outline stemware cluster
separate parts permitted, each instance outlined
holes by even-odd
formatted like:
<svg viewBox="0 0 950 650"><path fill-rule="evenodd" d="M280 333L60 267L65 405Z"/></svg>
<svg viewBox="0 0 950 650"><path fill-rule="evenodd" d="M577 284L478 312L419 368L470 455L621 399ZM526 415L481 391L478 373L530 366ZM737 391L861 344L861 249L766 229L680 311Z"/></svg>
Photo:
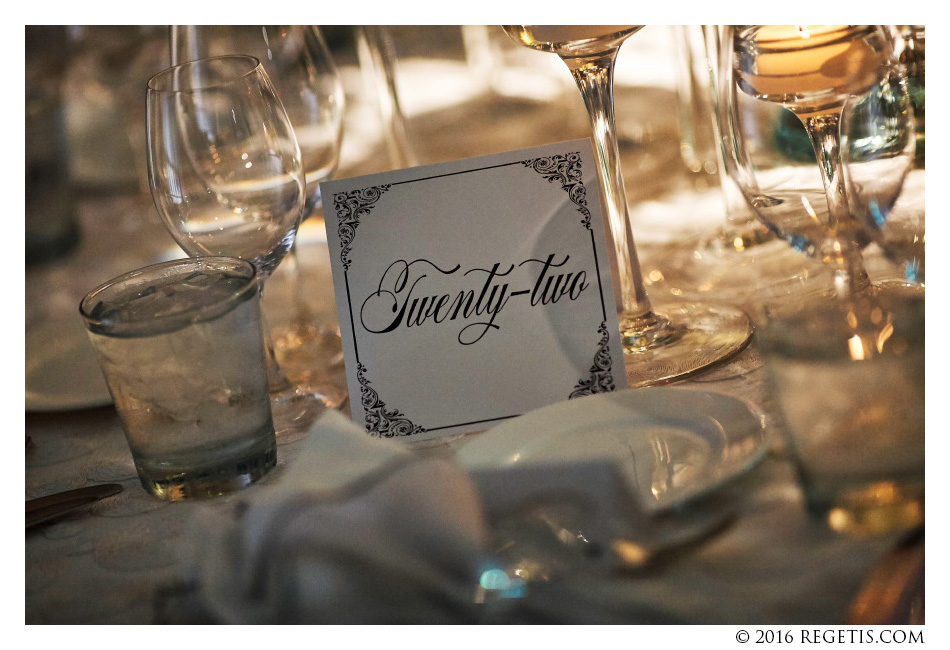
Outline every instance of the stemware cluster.
<svg viewBox="0 0 950 650"><path fill-rule="evenodd" d="M915 154L914 122L906 74L899 62L892 32L882 26L827 25L805 26L727 26L714 35L719 55L715 102L723 165L759 219L792 247L824 261L833 272L835 295L846 297L887 290L887 284L871 284L861 253L873 241L892 259L906 263L909 279L923 282L923 235L895 226L892 212ZM342 94L339 78L320 33L311 27L216 28L187 26L172 28L172 68L149 81L148 120L150 179L156 205L177 242L191 255L225 254L251 259L265 278L293 249L297 228L322 205L317 185L336 169L341 134ZM629 386L662 384L690 375L738 354L751 339L752 323L744 311L721 304L671 301L655 309L645 287L632 234L614 125L613 67L620 46L644 26L549 26L509 25L503 29L521 45L560 56L571 72L589 113L604 199ZM329 384L309 392L290 385L271 356L273 382L296 406L290 421L305 422L317 408L340 402Z"/></svg>
<svg viewBox="0 0 950 650"><path fill-rule="evenodd" d="M872 288L861 251L875 240L889 256L903 261L919 254L908 241L896 238L888 224L905 178L914 161L915 139L906 75L898 63L891 33L882 25L757 25L727 27L723 32L721 56L720 120L728 170L761 220L796 249L826 262L834 273L837 294L850 296Z"/></svg>
<svg viewBox="0 0 950 650"><path fill-rule="evenodd" d="M343 92L337 69L319 30L312 26L172 26L170 33L171 68L151 79L148 90L149 177L155 205L174 239L190 255L226 255L252 260L262 278L267 278L288 257L297 312L287 337L301 345L318 346L321 360L339 358L339 333L316 327L300 292L294 244L300 224L322 208L318 184L332 175L337 167L342 134ZM305 431L324 407L338 405L347 394L341 372L322 375L304 386L290 382L277 361L269 327L264 327L274 421L279 435Z"/></svg>
<svg viewBox="0 0 950 650"><path fill-rule="evenodd" d="M593 26L554 26L510 25L503 28L514 40L527 47L556 54L567 64L587 107L593 132L597 161L607 212L607 231L613 244L613 275L619 286L619 310L621 335L626 359L628 385L636 387L663 383L687 376L733 356L745 347L751 336L751 324L744 312L727 306L687 302L671 303L655 311L645 287L633 239L628 213L615 128L613 92L613 73L617 52L627 38L642 29L643 25Z"/></svg>
<svg viewBox="0 0 950 650"><path fill-rule="evenodd" d="M149 81L147 110L148 120L149 178L155 205L176 242L191 256L224 255L250 260L264 282L291 249L305 204L305 173L295 134L275 90L259 61L251 56L226 56L186 62L158 74ZM269 339L266 345L273 415L278 435L306 430L323 405L290 384L275 361Z"/></svg>
<svg viewBox="0 0 950 650"><path fill-rule="evenodd" d="M761 220L794 248L823 261L835 277L831 290L762 308L760 316L761 343L792 455L810 512L823 517L834 530L864 534L917 526L923 522L924 406L923 235L898 218L895 206L916 154L913 112L905 68L899 63L891 30L879 25L756 25L725 27L720 61L723 146L728 170ZM889 258L905 267L901 280L872 279L864 252L875 241Z"/></svg>
<svg viewBox="0 0 950 650"><path fill-rule="evenodd" d="M316 220L322 216L322 200L318 185L332 176L338 166L342 134L344 98L340 75L320 30L313 26L213 26L171 26L170 37L172 64L222 55L240 54L253 56L259 60L272 83L294 131L300 150L306 181L305 203L301 225L309 219ZM289 278L294 313L289 323L272 329L275 354L286 374L298 388L329 406L337 406L346 396L339 333L335 326L316 320L305 297L296 244L286 254L283 270Z"/></svg>

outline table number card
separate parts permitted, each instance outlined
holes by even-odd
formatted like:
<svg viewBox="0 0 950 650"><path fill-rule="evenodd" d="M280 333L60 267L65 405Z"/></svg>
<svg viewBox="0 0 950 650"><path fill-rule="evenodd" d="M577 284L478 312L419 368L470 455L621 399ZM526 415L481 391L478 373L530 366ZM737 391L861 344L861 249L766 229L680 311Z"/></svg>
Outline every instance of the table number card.
<svg viewBox="0 0 950 650"><path fill-rule="evenodd" d="M551 403L624 387L626 380L603 224L601 199L592 148L586 139L524 150L323 183L321 189L353 418L373 436L421 439L486 429L496 423Z"/></svg>

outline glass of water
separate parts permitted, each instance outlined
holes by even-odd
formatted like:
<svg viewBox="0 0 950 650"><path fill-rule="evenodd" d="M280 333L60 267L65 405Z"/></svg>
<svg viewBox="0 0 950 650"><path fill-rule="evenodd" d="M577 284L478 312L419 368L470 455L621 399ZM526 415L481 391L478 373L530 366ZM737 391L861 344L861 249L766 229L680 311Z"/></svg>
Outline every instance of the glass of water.
<svg viewBox="0 0 950 650"><path fill-rule="evenodd" d="M804 306L798 305L776 307L757 322L757 332L792 460L796 466L809 511L839 532L865 535L909 528L924 522L925 380L924 299L910 291L903 295L893 294L875 298L865 296L846 301L828 299Z"/></svg>
<svg viewBox="0 0 950 650"><path fill-rule="evenodd" d="M160 263L127 273L98 287L82 300L79 308L119 414L141 483L147 491L167 501L213 496L246 486L265 475L276 464L276 442L270 404L260 318L259 275L251 263L236 258L204 257Z"/></svg>

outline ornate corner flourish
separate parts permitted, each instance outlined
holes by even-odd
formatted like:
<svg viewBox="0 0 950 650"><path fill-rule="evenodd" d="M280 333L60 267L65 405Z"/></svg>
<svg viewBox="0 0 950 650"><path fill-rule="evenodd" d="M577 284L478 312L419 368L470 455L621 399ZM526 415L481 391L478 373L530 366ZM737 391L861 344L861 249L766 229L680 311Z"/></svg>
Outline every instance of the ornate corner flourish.
<svg viewBox="0 0 950 650"><path fill-rule="evenodd" d="M338 219L337 233L340 239L341 247L340 257L344 271L348 271L352 261L349 256L360 219L370 213L371 209L391 186L387 184L334 194L333 203ZM409 436L425 432L425 428L415 424L396 409L388 408L373 388L365 375L366 367L361 363L357 363L357 379L361 387L361 403L364 409L365 428L368 433L376 437L386 437Z"/></svg>
<svg viewBox="0 0 950 650"><path fill-rule="evenodd" d="M575 386L568 399L573 399L582 396L605 392L610 392L616 390L612 374L612 359L609 348L609 333L605 322L602 322L598 330L601 336L589 376L580 380Z"/></svg>
<svg viewBox="0 0 950 650"><path fill-rule="evenodd" d="M341 244L341 259L344 269L348 270L351 263L349 256L352 244L360 218L369 214L371 208L391 186L387 184L385 185L368 187L353 191L336 193L333 198L334 207L338 218L338 234Z"/></svg>
<svg viewBox="0 0 950 650"><path fill-rule="evenodd" d="M357 367L357 379L360 384L361 402L365 412L365 429L371 436L388 438L403 436L410 436L426 432L425 428L415 424L396 409L387 408L385 403L380 400L376 391L370 387L370 382L365 376L366 367L358 362Z"/></svg>
<svg viewBox="0 0 950 650"><path fill-rule="evenodd" d="M582 178L581 158L578 151L566 154L557 154L552 156L520 161L524 166L532 168L543 176L550 182L559 181L562 187L568 194L571 201L578 207L578 211L583 215L582 224L587 230L591 230L591 214L587 206L586 191Z"/></svg>

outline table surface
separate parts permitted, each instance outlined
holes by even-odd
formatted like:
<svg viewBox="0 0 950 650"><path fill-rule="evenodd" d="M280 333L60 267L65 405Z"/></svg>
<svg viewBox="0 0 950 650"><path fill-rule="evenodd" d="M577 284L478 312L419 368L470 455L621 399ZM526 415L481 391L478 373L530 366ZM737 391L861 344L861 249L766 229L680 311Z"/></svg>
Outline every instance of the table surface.
<svg viewBox="0 0 950 650"><path fill-rule="evenodd" d="M579 575L568 584L542 585L528 604L534 609L517 614L530 620L586 623L841 624L847 621L850 606L873 568L898 540L893 536L863 540L836 534L807 515L793 470L776 436L764 461L717 496L737 505L738 518L724 532L646 575ZM183 613L169 613L161 594L173 594L183 580L181 560L188 551L189 518L200 508L232 508L240 492L208 501L167 503L152 497L141 488L114 408L107 406L80 411L27 414L26 431L31 440L26 452L26 498L31 498L92 483L121 483L124 492L92 505L86 511L26 531L26 617L28 623L132 623L175 622ZM705 390L737 395L769 412L763 389L761 365L754 345L729 364L677 386L677 390ZM249 490L267 490L278 484L303 443L299 440L278 446L278 467Z"/></svg>
<svg viewBox="0 0 950 650"><path fill-rule="evenodd" d="M725 532L645 576L580 576L568 585L543 586L530 604L537 609L519 614L540 621L649 623L658 622L791 624L837 624L846 621L851 604L872 569L896 541L895 536L865 540L837 535L807 516L793 470L783 450L758 351L754 343L732 361L689 380L671 385L676 389L713 391L737 397L767 418L773 437L764 461L736 483L726 487L726 497L737 504L739 517ZM123 492L91 506L87 511L26 531L26 618L29 623L148 623L176 618L163 603L162 594L174 593L182 578L181 560L188 546L188 523L198 503L165 503L145 493L140 486L117 416L111 404L91 408L26 412L26 433L30 440L25 453L26 499L90 484L112 482L123 485ZM77 203L88 235L83 246L94 248L102 244L97 234L105 214L145 209L141 201L88 198ZM304 238L299 257L310 281L328 286L326 246L317 238ZM64 275L71 262L64 261L27 274L28 295L55 279L61 292L86 286ZM249 490L265 490L278 483L303 443L299 440L278 446L278 468ZM285 317L280 280L276 281L270 314L276 323ZM313 297L315 312L332 316L332 302L325 294ZM240 495L228 495L199 505L227 509ZM166 245L156 246L151 254L165 255ZM565 599L564 589L580 591Z"/></svg>
<svg viewBox="0 0 950 650"><path fill-rule="evenodd" d="M136 623L175 622L182 612L168 612L166 596L179 587L189 519L199 504L160 502L140 488L116 412L110 404L82 404L82 391L75 404L56 406L55 399L30 403L31 373L62 373L52 387L96 381L86 361L73 359L64 368L38 367L37 356L55 342L55 331L83 332L75 307L83 294L97 284L145 263L181 256L159 222L148 196L135 193L80 195L75 203L83 234L79 248L66 258L26 270L27 388L25 490L27 499L89 484L116 482L125 490L74 515L26 531L25 554L26 623ZM643 575L580 575L570 581L539 586L521 618L543 622L842 624L866 579L899 539L896 535L867 539L838 535L807 515L792 465L786 456L755 343L725 365L673 385L676 390L709 390L740 398L767 419L772 436L770 451L756 468L724 488L723 495L737 506L739 516L725 531ZM564 120L514 99L515 111L483 97L432 118L412 120L424 163L448 159L463 149L472 155L585 136L583 119L577 125L578 106L571 103ZM326 250L320 222L309 222L302 230L299 256L313 313L321 320L332 321L334 313ZM280 268L270 282L264 308L275 327L288 319L289 288ZM628 144L624 150L636 187L631 193L646 201L657 200L643 189L644 179L657 178L656 169L642 170L644 148ZM277 468L248 490L272 490L298 453L302 440L279 445ZM378 159L381 143L358 161L345 161L340 175L379 170L365 161ZM677 201L652 205L650 214L674 214L684 202L682 195ZM238 496L228 495L200 503L201 507L229 508ZM439 136L450 115L454 121L456 141ZM550 137L566 119L575 132ZM654 261L649 245L640 254L646 268ZM698 200L709 199L686 180L684 185ZM664 290L660 282L651 291Z"/></svg>

